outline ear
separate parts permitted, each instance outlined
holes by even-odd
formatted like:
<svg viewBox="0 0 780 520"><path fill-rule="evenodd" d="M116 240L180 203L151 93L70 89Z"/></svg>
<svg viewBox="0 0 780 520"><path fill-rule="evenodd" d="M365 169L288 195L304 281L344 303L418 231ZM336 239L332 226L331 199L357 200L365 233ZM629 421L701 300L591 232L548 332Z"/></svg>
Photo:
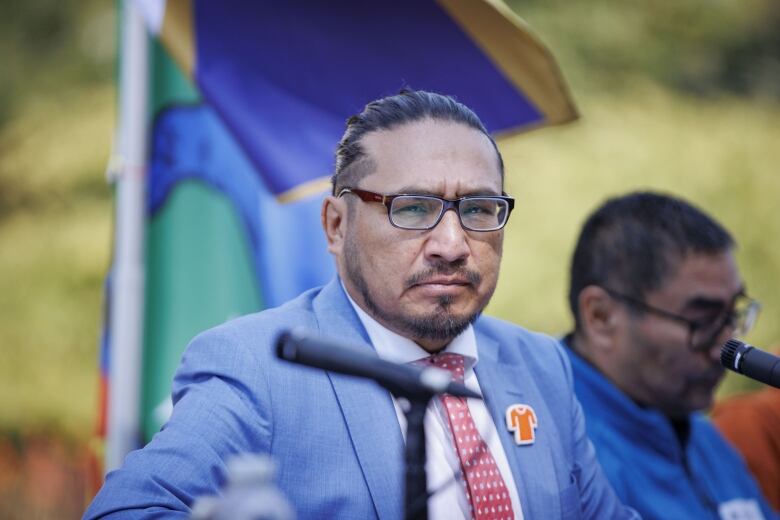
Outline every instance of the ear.
<svg viewBox="0 0 780 520"><path fill-rule="evenodd" d="M323 200L321 212L321 222L327 239L329 252L337 256L341 254L346 233L347 217L347 208L346 201L342 198L337 198L333 196L328 196Z"/></svg>
<svg viewBox="0 0 780 520"><path fill-rule="evenodd" d="M582 334L590 350L607 351L613 351L618 345L618 340L620 325L625 316L624 311L604 289L595 285L591 285L584 288L580 293L578 299L579 312Z"/></svg>

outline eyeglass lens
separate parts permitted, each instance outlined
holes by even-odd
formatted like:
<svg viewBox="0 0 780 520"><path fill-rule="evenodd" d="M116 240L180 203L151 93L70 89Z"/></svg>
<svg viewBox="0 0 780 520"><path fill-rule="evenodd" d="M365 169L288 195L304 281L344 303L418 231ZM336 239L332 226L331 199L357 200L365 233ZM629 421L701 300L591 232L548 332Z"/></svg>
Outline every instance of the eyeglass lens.
<svg viewBox="0 0 780 520"><path fill-rule="evenodd" d="M399 196L393 199L390 210L390 218L393 224L399 227L409 229L429 229L437 223L443 213L444 201L433 197L419 196ZM505 200L494 198L470 197L458 201L458 214L462 225L468 229L480 231L499 229L505 224L508 214L508 205Z"/></svg>
<svg viewBox="0 0 780 520"><path fill-rule="evenodd" d="M738 298L735 302L732 310L722 318L695 329L691 338L691 342L694 349L708 348L721 332L725 326L730 325L733 329L733 336L738 337L743 336L749 332L755 323L759 310L759 306L755 301L748 298Z"/></svg>

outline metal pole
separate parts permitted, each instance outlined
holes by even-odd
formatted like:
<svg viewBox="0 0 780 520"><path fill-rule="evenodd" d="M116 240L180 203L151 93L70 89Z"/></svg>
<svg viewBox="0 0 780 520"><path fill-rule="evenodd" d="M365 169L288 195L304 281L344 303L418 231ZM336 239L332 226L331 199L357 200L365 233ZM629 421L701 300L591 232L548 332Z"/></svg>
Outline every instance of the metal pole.
<svg viewBox="0 0 780 520"><path fill-rule="evenodd" d="M116 208L112 282L109 312L110 333L109 398L105 463L106 472L119 467L127 453L138 447L140 439L140 388L143 330L144 284L144 250L148 72L148 38L142 17L133 0L123 0L122 5L122 30L119 89L118 142L118 161L116 175Z"/></svg>
<svg viewBox="0 0 780 520"><path fill-rule="evenodd" d="M431 395L409 399L409 409L405 411L407 423L405 458L405 492L404 496L405 520L428 520L428 500L426 466L426 439L424 427L424 418Z"/></svg>

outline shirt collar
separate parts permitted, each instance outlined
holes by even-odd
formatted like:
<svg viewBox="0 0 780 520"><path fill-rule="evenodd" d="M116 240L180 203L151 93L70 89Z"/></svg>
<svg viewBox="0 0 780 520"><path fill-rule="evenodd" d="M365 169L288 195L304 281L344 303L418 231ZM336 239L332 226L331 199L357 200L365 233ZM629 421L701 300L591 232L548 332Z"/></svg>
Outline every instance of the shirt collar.
<svg viewBox="0 0 780 520"><path fill-rule="evenodd" d="M376 351L379 358L397 363L408 363L431 356L428 352L410 339L396 333L385 327L363 310L351 297L341 281L342 287L346 296L366 330L370 340ZM463 355L466 371L472 370L478 360L478 355L475 332L471 324L466 329L449 343L442 352Z"/></svg>

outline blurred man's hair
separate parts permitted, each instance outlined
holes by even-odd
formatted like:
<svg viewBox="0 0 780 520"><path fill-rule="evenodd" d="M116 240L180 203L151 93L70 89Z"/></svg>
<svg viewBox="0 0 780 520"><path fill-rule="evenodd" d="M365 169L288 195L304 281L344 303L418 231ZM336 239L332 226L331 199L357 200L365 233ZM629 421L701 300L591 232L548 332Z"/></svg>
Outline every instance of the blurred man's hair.
<svg viewBox="0 0 780 520"><path fill-rule="evenodd" d="M578 296L586 286L595 285L622 292L642 301L648 292L661 288L669 277L673 275L681 260L691 253L715 254L727 251L735 246L731 235L711 217L682 199L663 194L648 192L637 192L610 199L589 216L582 229L572 259L570 275L569 303L577 328L581 326L578 305Z"/></svg>
<svg viewBox="0 0 780 520"><path fill-rule="evenodd" d="M362 140L365 135L375 131L392 129L402 125L426 119L457 122L482 132L490 141L496 151L500 171L503 178L503 161L495 142L478 117L471 109L449 96L423 91L403 90L398 94L373 101L366 105L362 112L349 118L345 132L337 147L335 171L331 179L334 196L344 187L356 187L357 182L373 171L374 167L371 158L367 156L362 145Z"/></svg>

